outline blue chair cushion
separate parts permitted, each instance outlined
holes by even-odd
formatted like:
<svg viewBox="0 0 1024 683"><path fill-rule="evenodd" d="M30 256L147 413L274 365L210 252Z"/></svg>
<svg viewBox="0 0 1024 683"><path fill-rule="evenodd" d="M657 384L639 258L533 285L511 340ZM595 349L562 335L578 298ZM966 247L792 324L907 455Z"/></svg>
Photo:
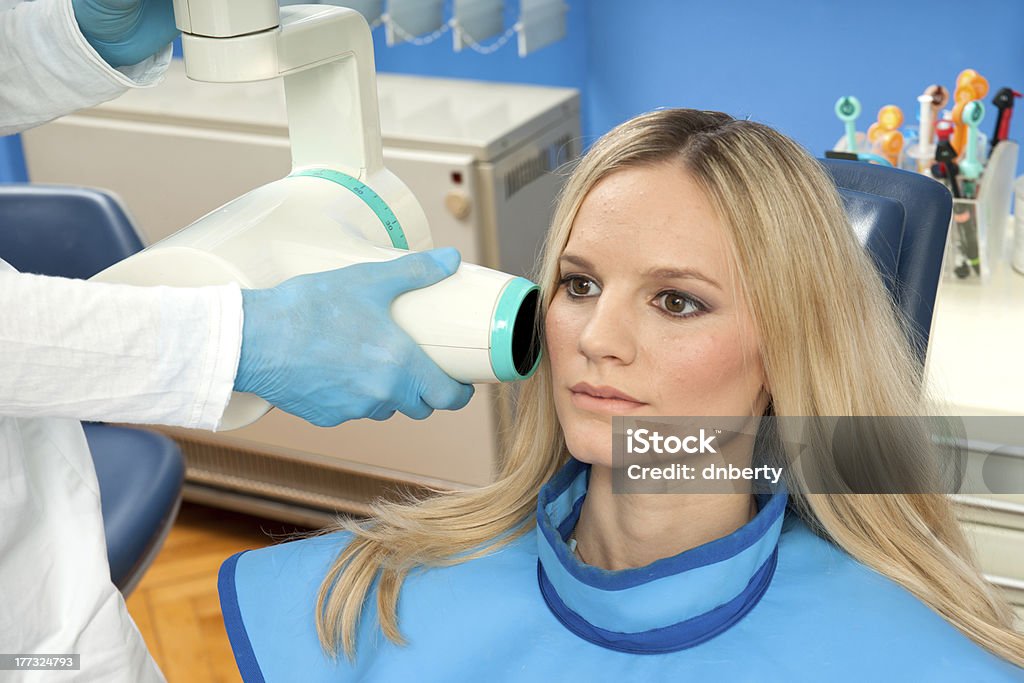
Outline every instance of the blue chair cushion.
<svg viewBox="0 0 1024 683"><path fill-rule="evenodd" d="M139 567L146 563L152 550L162 542L161 530L167 526L168 517L174 514L184 479L183 459L174 441L159 434L138 429L86 422L83 426L92 453L100 488L103 520L112 580L122 590L135 578Z"/></svg>
<svg viewBox="0 0 1024 683"><path fill-rule="evenodd" d="M853 190L840 188L839 192L849 221L859 241L873 259L878 271L893 297L896 297L899 256L903 238L905 219L905 212L903 206L894 200Z"/></svg>
<svg viewBox="0 0 1024 683"><path fill-rule="evenodd" d="M881 230L888 233L887 244L898 245L898 257L893 279L886 279L900 310L915 329L917 353L923 362L930 329L952 209L952 196L944 185L922 174L855 161L826 159L821 162L840 190L849 190L895 201L903 207L904 219L901 227L888 222L877 225L872 231ZM866 245L870 250L872 243L870 236Z"/></svg>
<svg viewBox="0 0 1024 683"><path fill-rule="evenodd" d="M22 272L85 279L139 250L143 246L127 214L114 196L102 191L88 188L22 184L0 185L0 257ZM152 432L95 424L84 425L99 483L108 557L113 581L125 595L138 580L173 523L184 478L184 464L180 451L171 439Z"/></svg>
<svg viewBox="0 0 1024 683"><path fill-rule="evenodd" d="M144 247L120 203L112 195L92 189L59 186L15 184L0 186L0 257L22 272L82 279L87 279Z"/></svg>

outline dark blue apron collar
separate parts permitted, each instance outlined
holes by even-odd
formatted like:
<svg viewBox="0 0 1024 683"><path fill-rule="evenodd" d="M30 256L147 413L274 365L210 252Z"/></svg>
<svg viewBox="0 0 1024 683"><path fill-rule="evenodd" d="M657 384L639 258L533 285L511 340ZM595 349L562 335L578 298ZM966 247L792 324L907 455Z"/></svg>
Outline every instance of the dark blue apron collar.
<svg viewBox="0 0 1024 683"><path fill-rule="evenodd" d="M768 587L776 566L777 548L788 497L784 487L775 493L757 498L760 508L754 519L727 536L637 569L610 571L580 563L566 543L578 519L589 481L590 466L572 458L539 492L537 513L538 579L542 595L553 614L573 633L604 648L635 653L666 653L695 646L728 629L754 607Z"/></svg>

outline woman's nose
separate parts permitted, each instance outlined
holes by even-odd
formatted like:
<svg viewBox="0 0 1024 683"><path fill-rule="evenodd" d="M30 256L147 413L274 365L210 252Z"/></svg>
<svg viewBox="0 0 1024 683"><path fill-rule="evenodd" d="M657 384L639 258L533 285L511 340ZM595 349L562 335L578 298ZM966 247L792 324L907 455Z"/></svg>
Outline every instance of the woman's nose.
<svg viewBox="0 0 1024 683"><path fill-rule="evenodd" d="M628 364L633 362L637 354L635 321L628 303L606 292L601 294L594 306L589 308L589 316L579 338L579 350L592 361L610 360Z"/></svg>

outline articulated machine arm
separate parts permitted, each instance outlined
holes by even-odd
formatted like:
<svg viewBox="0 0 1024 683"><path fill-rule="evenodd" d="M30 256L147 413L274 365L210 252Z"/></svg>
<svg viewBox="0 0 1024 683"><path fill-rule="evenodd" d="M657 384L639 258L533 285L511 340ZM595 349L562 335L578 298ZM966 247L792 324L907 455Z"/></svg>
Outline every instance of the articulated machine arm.
<svg viewBox="0 0 1024 683"><path fill-rule="evenodd" d="M285 86L293 168L289 176L257 188L205 216L188 227L95 276L97 280L136 284L192 286L235 282L246 288L270 288L295 275L330 270L361 262L386 260L433 246L424 211L409 189L384 166L371 33L365 19L353 9L318 5L278 7L276 0L173 0L176 19L181 34L186 70L191 79L212 82L238 82L282 78ZM391 315L450 376L467 383L513 381L530 376L539 362L539 342L535 322L539 288L524 279L464 262L457 273L436 285L404 294L392 303ZM235 393L221 420L222 431L246 426L265 414L271 406L253 394Z"/></svg>
<svg viewBox="0 0 1024 683"><path fill-rule="evenodd" d="M174 0L175 21L182 32L182 44L187 75L194 80L225 83L264 80L280 77L284 80L294 167L325 166L341 170L365 182L372 174L384 169L372 41L368 25L357 11L331 6L287 6L279 10L276 0Z"/></svg>

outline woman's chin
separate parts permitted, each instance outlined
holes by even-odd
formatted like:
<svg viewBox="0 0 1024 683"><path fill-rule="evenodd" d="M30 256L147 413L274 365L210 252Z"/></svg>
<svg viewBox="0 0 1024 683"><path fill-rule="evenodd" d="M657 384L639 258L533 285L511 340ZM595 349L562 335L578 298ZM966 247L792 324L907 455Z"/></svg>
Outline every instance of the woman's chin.
<svg viewBox="0 0 1024 683"><path fill-rule="evenodd" d="M569 450L571 456L578 461L595 466L611 467L612 463L612 454L610 449L603 449L581 448L574 449L570 447Z"/></svg>
<svg viewBox="0 0 1024 683"><path fill-rule="evenodd" d="M588 464L610 467L612 463L612 442L613 436L611 418L599 417L592 415L580 416L570 412L561 423L568 451L575 459Z"/></svg>

